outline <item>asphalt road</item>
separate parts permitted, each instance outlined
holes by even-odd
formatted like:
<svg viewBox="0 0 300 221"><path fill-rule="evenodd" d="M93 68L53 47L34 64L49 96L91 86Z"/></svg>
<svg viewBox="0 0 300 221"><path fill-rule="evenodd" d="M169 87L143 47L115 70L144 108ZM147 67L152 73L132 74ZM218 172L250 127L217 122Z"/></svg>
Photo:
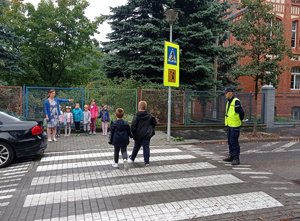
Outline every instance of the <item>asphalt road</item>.
<svg viewBox="0 0 300 221"><path fill-rule="evenodd" d="M269 171L285 179L287 179L297 183L300 185L300 142L294 141L274 141L272 142L259 142L241 143L241 154L240 158L242 164L249 164L262 170ZM226 143L220 144L209 144L205 147L214 152L224 155L228 154L228 147Z"/></svg>

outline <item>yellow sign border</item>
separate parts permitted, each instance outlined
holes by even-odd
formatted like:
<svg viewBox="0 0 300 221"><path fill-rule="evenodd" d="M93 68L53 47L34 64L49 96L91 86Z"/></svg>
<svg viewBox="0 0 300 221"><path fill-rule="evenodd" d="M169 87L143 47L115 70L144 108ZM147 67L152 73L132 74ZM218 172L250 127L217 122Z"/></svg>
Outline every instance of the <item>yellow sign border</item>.
<svg viewBox="0 0 300 221"><path fill-rule="evenodd" d="M180 62L179 55L179 45L166 41L165 40L164 49L164 69L163 82L164 86L177 87L179 87L179 60ZM168 64L168 47L171 47L177 49L176 60L177 60L176 65ZM175 79L171 81L169 81L169 72L174 73L175 70Z"/></svg>

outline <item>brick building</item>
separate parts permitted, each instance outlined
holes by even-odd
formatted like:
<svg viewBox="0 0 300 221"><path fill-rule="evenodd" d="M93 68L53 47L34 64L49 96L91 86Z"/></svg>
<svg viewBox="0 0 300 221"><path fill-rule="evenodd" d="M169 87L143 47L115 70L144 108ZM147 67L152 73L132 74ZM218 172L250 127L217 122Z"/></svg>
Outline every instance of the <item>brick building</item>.
<svg viewBox="0 0 300 221"><path fill-rule="evenodd" d="M293 120L300 120L300 0L266 0L273 5L273 11L278 19L283 23L284 29L284 34L287 44L291 47L294 58L285 57L282 63L285 69L280 78L279 85L277 89L276 98L275 114L279 117L284 117ZM240 88L246 92L255 92L253 79L248 77L239 77ZM239 0L231 0L233 13L231 15L232 20L238 19L243 14L243 10L238 10ZM231 35L228 43L232 43L235 38Z"/></svg>

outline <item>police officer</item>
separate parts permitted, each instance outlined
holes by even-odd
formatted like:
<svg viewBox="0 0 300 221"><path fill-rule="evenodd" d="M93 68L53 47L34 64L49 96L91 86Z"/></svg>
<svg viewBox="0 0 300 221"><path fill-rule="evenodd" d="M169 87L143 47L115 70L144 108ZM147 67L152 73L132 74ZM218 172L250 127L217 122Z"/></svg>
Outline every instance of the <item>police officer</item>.
<svg viewBox="0 0 300 221"><path fill-rule="evenodd" d="M244 112L239 99L234 96L234 92L233 88L230 88L230 87L225 89L225 96L227 100L225 112L225 126L227 126L227 134L229 149L229 154L227 158L223 159L223 161L229 162L233 165L239 165L240 163L239 154L240 156L240 148L238 138L239 140L240 132L240 127L244 118Z"/></svg>

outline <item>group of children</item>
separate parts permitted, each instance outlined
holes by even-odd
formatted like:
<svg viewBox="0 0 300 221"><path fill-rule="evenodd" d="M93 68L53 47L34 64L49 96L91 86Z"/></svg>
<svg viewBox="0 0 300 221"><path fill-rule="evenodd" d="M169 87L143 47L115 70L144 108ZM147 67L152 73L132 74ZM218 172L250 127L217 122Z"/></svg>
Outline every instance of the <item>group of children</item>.
<svg viewBox="0 0 300 221"><path fill-rule="evenodd" d="M71 132L71 125L74 124L75 128L76 136L80 136L81 126L82 126L85 133L89 135L96 134L96 124L97 118L101 118L102 130L103 135L107 135L108 126L110 119L108 107L107 105L103 105L100 111L94 99L92 99L90 105L84 105L84 110L81 109L79 103L76 103L74 109L73 107L73 111L70 105L65 107L65 112L61 112L59 116L59 122L57 126L57 132L56 136L60 137L60 132L63 125L65 130L65 136L70 136Z"/></svg>

